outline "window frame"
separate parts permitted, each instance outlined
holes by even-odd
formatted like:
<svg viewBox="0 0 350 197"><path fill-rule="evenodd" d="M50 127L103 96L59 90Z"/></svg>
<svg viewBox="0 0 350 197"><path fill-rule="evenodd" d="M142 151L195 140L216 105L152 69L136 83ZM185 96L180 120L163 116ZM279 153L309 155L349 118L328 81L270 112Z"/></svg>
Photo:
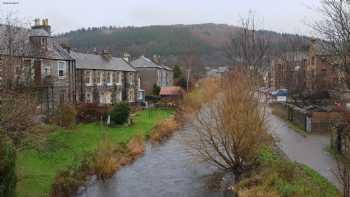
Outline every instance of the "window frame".
<svg viewBox="0 0 350 197"><path fill-rule="evenodd" d="M116 82L115 82L117 86L121 86L122 84L122 72L121 71L117 71L117 78Z"/></svg>
<svg viewBox="0 0 350 197"><path fill-rule="evenodd" d="M107 76L108 74L108 81L107 85L110 86L114 85L113 84L113 72L108 72Z"/></svg>
<svg viewBox="0 0 350 197"><path fill-rule="evenodd" d="M93 76L93 71L89 70L85 71L85 76L86 74L85 79L87 78L89 80L86 82L86 86L93 86L93 79L92 74Z"/></svg>
<svg viewBox="0 0 350 197"><path fill-rule="evenodd" d="M65 61L58 61L57 64L57 75L59 79L65 79L66 75L67 68L66 63ZM60 72L61 70L63 74L61 77ZM63 69L60 68L61 65L63 65Z"/></svg>

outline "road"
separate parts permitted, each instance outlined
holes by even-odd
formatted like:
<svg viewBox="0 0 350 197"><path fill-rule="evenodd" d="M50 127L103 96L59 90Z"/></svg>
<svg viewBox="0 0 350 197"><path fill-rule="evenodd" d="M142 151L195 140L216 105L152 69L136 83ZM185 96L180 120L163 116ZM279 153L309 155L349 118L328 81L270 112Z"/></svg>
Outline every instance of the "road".
<svg viewBox="0 0 350 197"><path fill-rule="evenodd" d="M271 132L274 137L277 141L278 145L282 150L290 159L299 163L304 164L312 168L317 171L326 178L332 183L339 189L341 189L341 186L335 175L336 163L329 153L325 149L330 143L330 136L326 135L318 134L310 134L305 137L301 135L289 128L287 123L275 116L271 114L271 110L268 108L268 124Z"/></svg>

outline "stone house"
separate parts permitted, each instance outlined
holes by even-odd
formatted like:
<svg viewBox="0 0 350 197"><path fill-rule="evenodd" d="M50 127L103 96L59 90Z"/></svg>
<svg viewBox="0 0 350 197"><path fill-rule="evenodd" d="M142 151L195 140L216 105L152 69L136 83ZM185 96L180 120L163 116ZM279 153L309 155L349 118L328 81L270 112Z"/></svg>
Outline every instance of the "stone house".
<svg viewBox="0 0 350 197"><path fill-rule="evenodd" d="M338 81L337 74L334 62L334 56L330 55L320 41L312 40L309 49L308 56L308 60L306 68L306 87L309 92L322 91L326 91L334 89L336 86Z"/></svg>
<svg viewBox="0 0 350 197"><path fill-rule="evenodd" d="M69 103L75 103L76 94L75 89L75 61L66 50L62 48L58 42L51 35L51 28L47 19L42 20L36 19L34 24L31 29L27 29L10 26L0 26L0 71L2 85L15 78L17 84L30 87L37 91L40 104L40 108L42 112L47 112L50 114L54 112L60 104ZM10 37L13 42L12 46L7 45ZM19 49L14 51L14 48Z"/></svg>
<svg viewBox="0 0 350 197"><path fill-rule="evenodd" d="M140 86L142 90L144 90L146 95L152 95L153 93L153 87L155 84L160 87L165 87L174 85L173 84L173 70L169 67L158 64L147 58L143 56L142 56L137 59L131 62L130 64L138 71L140 78Z"/></svg>
<svg viewBox="0 0 350 197"><path fill-rule="evenodd" d="M282 55L272 60L271 73L271 86L273 90L283 89L287 89L292 92L297 90L302 91L305 87L305 71L307 60L307 54L300 52L290 52Z"/></svg>
<svg viewBox="0 0 350 197"><path fill-rule="evenodd" d="M112 104L124 101L131 103L135 103L137 100L137 94L140 87L140 82L136 70L121 58L112 57L111 52L104 51L101 55L93 54L88 54L75 52L71 52L72 57L76 60L76 77L77 99L78 103Z"/></svg>

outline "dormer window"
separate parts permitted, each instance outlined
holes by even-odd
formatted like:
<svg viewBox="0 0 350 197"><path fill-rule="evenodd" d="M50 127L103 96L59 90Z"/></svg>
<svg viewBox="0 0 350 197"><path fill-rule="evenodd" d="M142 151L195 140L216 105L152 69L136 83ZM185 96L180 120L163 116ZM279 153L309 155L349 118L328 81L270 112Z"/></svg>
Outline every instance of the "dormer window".
<svg viewBox="0 0 350 197"><path fill-rule="evenodd" d="M58 77L59 79L63 79L65 78L66 66L65 62L58 62Z"/></svg>

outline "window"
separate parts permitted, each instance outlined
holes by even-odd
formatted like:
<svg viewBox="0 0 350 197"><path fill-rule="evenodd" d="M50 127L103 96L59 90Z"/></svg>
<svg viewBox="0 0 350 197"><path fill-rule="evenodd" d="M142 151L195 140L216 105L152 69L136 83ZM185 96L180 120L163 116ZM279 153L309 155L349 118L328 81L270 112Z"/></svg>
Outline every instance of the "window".
<svg viewBox="0 0 350 197"><path fill-rule="evenodd" d="M86 103L92 103L92 94L90 93L86 93L86 100L85 98Z"/></svg>
<svg viewBox="0 0 350 197"><path fill-rule="evenodd" d="M44 37L40 39L40 42L42 49L47 49L47 38Z"/></svg>
<svg viewBox="0 0 350 197"><path fill-rule="evenodd" d="M100 73L100 79L99 84L102 85L103 83L104 77L103 79L104 75L103 74L105 73L101 72Z"/></svg>
<svg viewBox="0 0 350 197"><path fill-rule="evenodd" d="M103 83L102 84L103 78L103 73L101 72L97 72L96 79L96 81L98 85L102 85Z"/></svg>
<svg viewBox="0 0 350 197"><path fill-rule="evenodd" d="M112 72L108 72L108 84L106 85L112 86L113 82L113 73Z"/></svg>
<svg viewBox="0 0 350 197"><path fill-rule="evenodd" d="M58 62L58 75L59 79L64 79L65 78L65 74L66 68L65 62Z"/></svg>
<svg viewBox="0 0 350 197"><path fill-rule="evenodd" d="M157 71L157 85L160 86L161 84L161 73L158 69Z"/></svg>
<svg viewBox="0 0 350 197"><path fill-rule="evenodd" d="M93 85L92 80L92 72L90 71L86 71L85 74L85 82L87 86L92 86Z"/></svg>
<svg viewBox="0 0 350 197"><path fill-rule="evenodd" d="M134 83L134 73L130 72L128 76L128 80L130 85L133 85Z"/></svg>
<svg viewBox="0 0 350 197"><path fill-rule="evenodd" d="M46 77L50 75L50 66L49 65L45 65L44 68L44 77Z"/></svg>
<svg viewBox="0 0 350 197"><path fill-rule="evenodd" d="M121 85L122 83L122 72L117 72L116 75L116 83L117 85Z"/></svg>
<svg viewBox="0 0 350 197"><path fill-rule="evenodd" d="M138 84L137 85L139 91L141 88L141 79L142 78L138 77Z"/></svg>

